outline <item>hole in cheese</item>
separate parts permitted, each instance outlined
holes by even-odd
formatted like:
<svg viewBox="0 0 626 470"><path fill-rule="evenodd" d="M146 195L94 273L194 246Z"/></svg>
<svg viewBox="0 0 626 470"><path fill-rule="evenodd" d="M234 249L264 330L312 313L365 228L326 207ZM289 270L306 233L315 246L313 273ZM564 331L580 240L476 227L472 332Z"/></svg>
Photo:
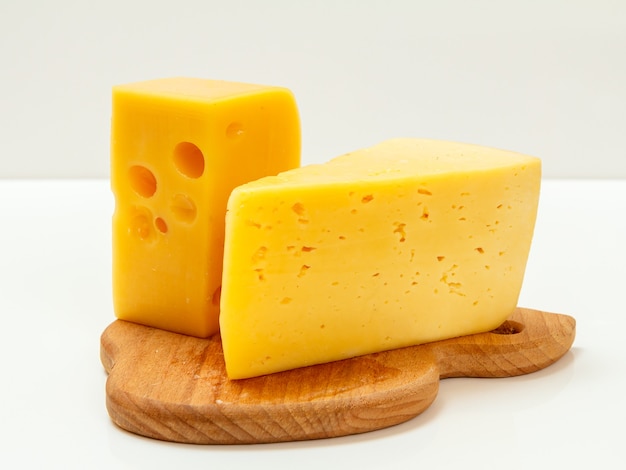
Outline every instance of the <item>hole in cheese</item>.
<svg viewBox="0 0 626 470"><path fill-rule="evenodd" d="M190 142L180 142L174 149L173 157L175 166L181 174L193 179L201 177L204 171L205 163L204 157L200 149L194 144Z"/></svg>
<svg viewBox="0 0 626 470"><path fill-rule="evenodd" d="M137 237L141 240L150 240L153 234L151 221L152 217L148 209L142 207L138 207L133 209L129 222L128 231L130 235Z"/></svg>
<svg viewBox="0 0 626 470"><path fill-rule="evenodd" d="M131 187L137 194L143 197L148 198L152 197L156 191L157 185L156 179L153 173L146 167L139 165L135 165L129 168L128 175Z"/></svg>
<svg viewBox="0 0 626 470"><path fill-rule="evenodd" d="M231 122L226 129L226 134L228 138L236 138L241 136L244 132L243 125L239 122Z"/></svg>
<svg viewBox="0 0 626 470"><path fill-rule="evenodd" d="M155 226L159 232L163 233L167 233L168 229L168 227L165 221L161 217L157 217L154 222L155 222Z"/></svg>
<svg viewBox="0 0 626 470"><path fill-rule="evenodd" d="M197 209L195 204L191 198L186 195L182 194L177 194L172 197L171 209L176 219L182 222L189 223L193 222L195 220L197 213Z"/></svg>

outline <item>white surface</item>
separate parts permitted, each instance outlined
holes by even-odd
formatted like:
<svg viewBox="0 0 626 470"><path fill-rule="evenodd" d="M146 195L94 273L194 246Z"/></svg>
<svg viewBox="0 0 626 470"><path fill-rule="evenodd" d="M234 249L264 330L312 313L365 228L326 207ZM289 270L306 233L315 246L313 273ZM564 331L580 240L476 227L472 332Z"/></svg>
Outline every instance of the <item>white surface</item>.
<svg viewBox="0 0 626 470"><path fill-rule="evenodd" d="M108 177L110 90L113 84L181 75L285 86L293 90L298 101L303 125L303 163L317 162L394 137L421 137L468 142L513 150L543 158L546 177L626 177L626 52L626 2L619 0L475 0L362 0L358 1L228 0L115 0L82 2L71 0L1 0L0 5L0 177Z"/></svg>
<svg viewBox="0 0 626 470"><path fill-rule="evenodd" d="M2 317L0 348L0 468L127 468L172 469L241 468L245 463L254 468L452 468L453 463L465 469L503 468L512 469L618 468L623 460L623 424L626 419L626 356L623 339L625 327L623 294L626 277L626 217L626 181L545 181L535 236L520 305L570 315L577 319L577 337L572 350L553 366L531 375L504 379L444 379L435 403L417 418L393 428L356 436L309 442L244 446L191 446L154 441L124 432L112 424L105 409L105 374L99 361L99 335L113 319L110 288L110 220L112 200L107 180L77 181L0 181L0 310Z"/></svg>

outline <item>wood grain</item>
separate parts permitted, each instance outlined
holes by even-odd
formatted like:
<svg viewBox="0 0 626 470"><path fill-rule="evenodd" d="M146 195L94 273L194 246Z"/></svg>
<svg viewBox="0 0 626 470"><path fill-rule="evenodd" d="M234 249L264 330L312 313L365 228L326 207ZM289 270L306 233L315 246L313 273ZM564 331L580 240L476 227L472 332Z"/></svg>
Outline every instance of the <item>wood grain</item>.
<svg viewBox="0 0 626 470"><path fill-rule="evenodd" d="M436 398L440 379L451 377L510 377L540 370L555 362L569 350L575 338L575 320L571 316L519 308L502 326L494 331L359 357L255 378L231 381L226 376L220 338L198 339L118 320L112 323L101 335L101 361L109 375L106 387L106 405L112 420L120 427L136 434L168 441L201 444L233 444L278 442L326 438L365 432L388 427L411 419L425 410Z"/></svg>

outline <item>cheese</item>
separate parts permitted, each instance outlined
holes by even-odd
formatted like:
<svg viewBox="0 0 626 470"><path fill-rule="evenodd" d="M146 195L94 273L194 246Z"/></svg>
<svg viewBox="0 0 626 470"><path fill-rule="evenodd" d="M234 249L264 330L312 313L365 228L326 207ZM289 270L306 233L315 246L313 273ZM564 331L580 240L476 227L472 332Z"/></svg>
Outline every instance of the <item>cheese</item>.
<svg viewBox="0 0 626 470"><path fill-rule="evenodd" d="M233 190L228 203L220 323L227 373L234 380L381 351L491 330L500 325L516 308L530 247L539 197L541 166L539 159L511 152L465 144L415 139L396 139L331 160L326 164L303 167L245 184Z"/></svg>
<svg viewBox="0 0 626 470"><path fill-rule="evenodd" d="M300 134L298 113L292 93L283 88L187 78L170 78L114 87L111 139L111 182L116 204L113 219L113 296L115 313L118 318L193 336L208 337L217 331L222 264L226 202L231 190L242 183L299 166Z"/></svg>

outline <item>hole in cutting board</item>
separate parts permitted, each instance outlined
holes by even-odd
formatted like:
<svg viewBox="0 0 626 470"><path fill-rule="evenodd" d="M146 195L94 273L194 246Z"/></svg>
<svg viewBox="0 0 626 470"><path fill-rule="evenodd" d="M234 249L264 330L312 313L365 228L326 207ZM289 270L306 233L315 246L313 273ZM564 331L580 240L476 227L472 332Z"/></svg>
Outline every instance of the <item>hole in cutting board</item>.
<svg viewBox="0 0 626 470"><path fill-rule="evenodd" d="M507 320L497 328L491 331L491 333L503 335L511 335L521 333L524 329L524 325L520 323L515 321Z"/></svg>

